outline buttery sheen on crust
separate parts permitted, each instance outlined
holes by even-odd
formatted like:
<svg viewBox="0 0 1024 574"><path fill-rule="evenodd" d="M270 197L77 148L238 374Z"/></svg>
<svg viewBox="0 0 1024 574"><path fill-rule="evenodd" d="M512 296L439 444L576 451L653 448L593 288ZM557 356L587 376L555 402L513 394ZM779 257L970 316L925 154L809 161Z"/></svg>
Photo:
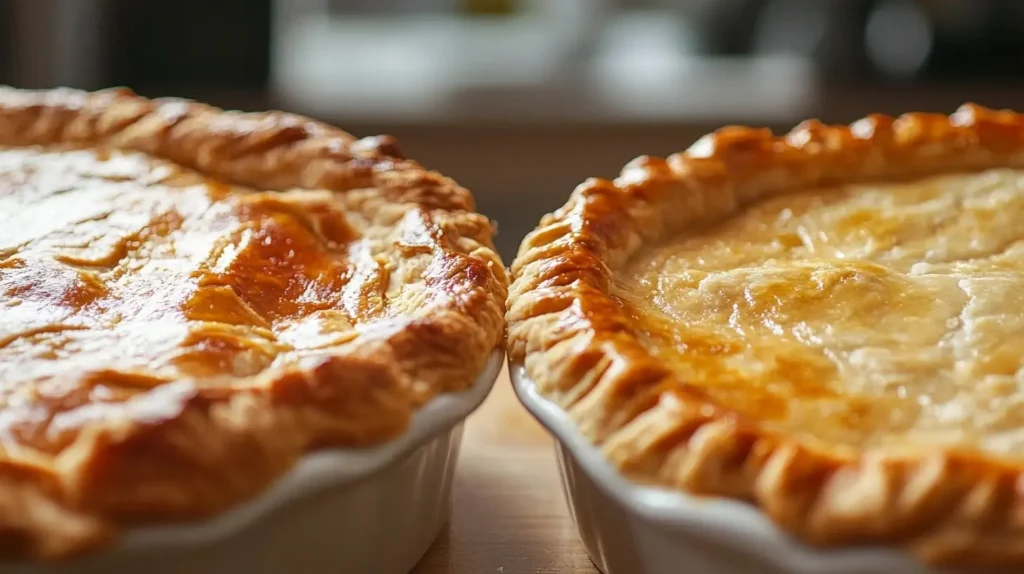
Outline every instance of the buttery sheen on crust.
<svg viewBox="0 0 1024 574"><path fill-rule="evenodd" d="M524 241L514 265L507 317L509 360L522 363L543 394L563 407L615 466L635 480L751 501L791 533L815 545L897 544L928 562L974 566L1024 564L1024 179L1024 116L967 105L950 116L914 113L895 119L876 114L845 127L806 122L780 138L760 129L726 127L667 160L643 157L629 164L614 182L592 178L577 188L565 206L549 216Z"/></svg>
<svg viewBox="0 0 1024 574"><path fill-rule="evenodd" d="M378 444L403 432L413 412L436 394L467 389L502 338L507 275L491 244L492 224L476 212L469 191L403 157L387 137L357 139L333 127L291 114L226 112L186 100L147 100L123 90L92 93L63 90L34 93L2 88L0 97L0 551L7 556L62 556L93 547L129 523L202 518L257 494L311 448Z"/></svg>

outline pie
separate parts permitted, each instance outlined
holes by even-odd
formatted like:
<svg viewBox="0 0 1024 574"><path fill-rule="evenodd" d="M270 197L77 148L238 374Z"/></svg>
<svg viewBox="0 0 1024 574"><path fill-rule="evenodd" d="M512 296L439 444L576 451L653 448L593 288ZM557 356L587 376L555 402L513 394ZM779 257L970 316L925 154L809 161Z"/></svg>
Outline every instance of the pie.
<svg viewBox="0 0 1024 574"><path fill-rule="evenodd" d="M1024 565L1024 116L967 105L950 115L912 113L895 119L878 114L838 128L808 121L780 138L763 129L728 127L701 139L687 151L664 159L642 157L629 164L615 181L590 179L525 239L513 266L507 318L509 361L522 364L542 395L562 407L616 468L633 481L751 502L787 531L809 543L825 547L884 544L903 547L925 562L973 566Z"/></svg>
<svg viewBox="0 0 1024 574"><path fill-rule="evenodd" d="M502 338L507 275L492 246L492 222L475 212L472 194L452 181L402 157L390 137L355 138L335 128L291 114L226 112L186 100L147 100L124 90L88 93L69 90L34 92L2 89L0 101L0 555L52 559L96 548L129 524L201 519L257 495L311 449L332 446L361 447L401 436L414 412L436 395L468 389Z"/></svg>

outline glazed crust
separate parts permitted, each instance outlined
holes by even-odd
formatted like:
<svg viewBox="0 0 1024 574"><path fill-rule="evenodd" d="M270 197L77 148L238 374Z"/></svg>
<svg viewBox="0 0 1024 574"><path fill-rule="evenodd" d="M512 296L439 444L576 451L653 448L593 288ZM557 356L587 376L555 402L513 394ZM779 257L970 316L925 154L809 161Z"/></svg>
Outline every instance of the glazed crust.
<svg viewBox="0 0 1024 574"><path fill-rule="evenodd" d="M402 157L391 137L356 138L336 128L293 114L228 112L187 100L148 100L123 89L93 93L66 90L31 92L0 88L0 147L49 146L136 151L189 168L214 181L272 191L299 189L330 191L345 211L398 226L404 215L416 215L415 245L393 245L397 258L417 256L426 293L435 293L429 312L400 323L400 328L368 330L337 349L283 369L268 369L241 386L221 385L203 386L180 380L143 394L141 401L159 405L159 410L120 408L115 416L81 426L71 443L55 452L39 452L5 439L0 460L0 555L7 557L65 557L106 543L126 525L157 521L190 520L215 514L258 494L312 448L379 444L403 433L416 409L439 393L461 391L471 386L502 338L507 275L492 245L493 226L475 211L471 194L453 181Z"/></svg>
<svg viewBox="0 0 1024 574"><path fill-rule="evenodd" d="M617 180L590 179L576 189L565 206L543 218L540 226L525 239L514 263L507 315L509 361L522 364L543 395L564 408L615 467L634 480L682 489L692 493L730 497L754 503L783 528L809 543L822 546L896 544L929 563L973 566L1024 565L1024 465L1018 460L936 448L911 455L809 446L713 402L700 389L681 380L642 345L612 291L615 272L645 245L733 214L753 202L797 189L869 181L906 179L945 172L1024 166L1024 115L966 105L951 115L914 113L895 118L875 114L847 126L827 126L812 120L779 137L764 129L728 127L701 139L685 152L663 159L642 156L626 166Z"/></svg>

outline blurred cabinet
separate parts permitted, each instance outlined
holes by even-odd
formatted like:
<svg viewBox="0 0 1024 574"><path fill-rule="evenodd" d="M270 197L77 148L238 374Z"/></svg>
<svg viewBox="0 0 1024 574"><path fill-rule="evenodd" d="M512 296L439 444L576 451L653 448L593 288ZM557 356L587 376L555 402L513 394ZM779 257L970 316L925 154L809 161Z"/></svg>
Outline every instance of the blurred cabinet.
<svg viewBox="0 0 1024 574"><path fill-rule="evenodd" d="M63 85L91 89L114 85L128 85L147 95L203 95L227 92L264 92L270 68L271 0L177 0L170 2L123 0L0 0L1 27L0 82L30 88L43 88Z"/></svg>

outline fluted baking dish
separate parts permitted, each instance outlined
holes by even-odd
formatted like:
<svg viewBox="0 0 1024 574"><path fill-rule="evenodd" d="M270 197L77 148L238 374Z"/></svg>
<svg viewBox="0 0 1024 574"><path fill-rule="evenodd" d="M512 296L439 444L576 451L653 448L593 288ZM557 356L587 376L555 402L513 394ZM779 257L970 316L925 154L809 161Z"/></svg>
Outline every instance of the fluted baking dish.
<svg viewBox="0 0 1024 574"><path fill-rule="evenodd" d="M947 574L960 571L930 569L895 549L873 548L825 550L808 547L786 535L754 508L734 500L696 497L662 488L643 485L629 481L610 465L600 451L581 434L565 411L542 396L520 365L510 365L510 373L516 394L527 409L556 439L556 454L568 505L586 550L597 567L605 574L859 574Z"/></svg>
<svg viewBox="0 0 1024 574"><path fill-rule="evenodd" d="M406 434L374 448L325 450L308 454L291 471L263 495L210 521L194 524L137 528L127 532L115 545L84 557L63 562L10 564L0 566L0 574L108 574L143 572L150 574L224 574L234 572L250 574L277 574L286 572L375 573L407 573L425 553L447 520L453 476L462 436L464 419L484 401L500 370L504 355L496 351L469 390L436 396L415 415Z"/></svg>

